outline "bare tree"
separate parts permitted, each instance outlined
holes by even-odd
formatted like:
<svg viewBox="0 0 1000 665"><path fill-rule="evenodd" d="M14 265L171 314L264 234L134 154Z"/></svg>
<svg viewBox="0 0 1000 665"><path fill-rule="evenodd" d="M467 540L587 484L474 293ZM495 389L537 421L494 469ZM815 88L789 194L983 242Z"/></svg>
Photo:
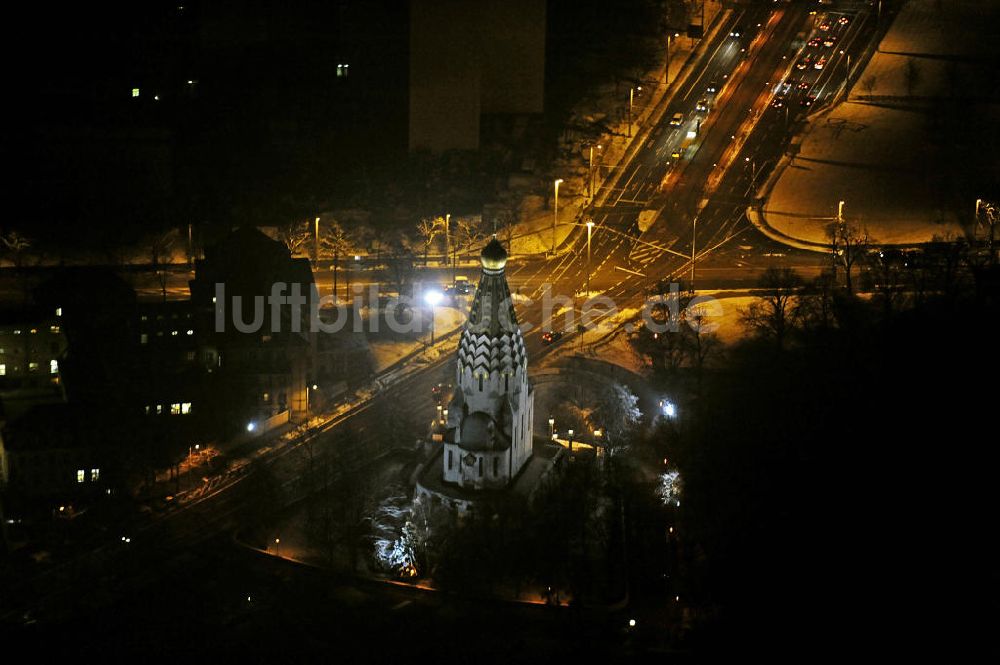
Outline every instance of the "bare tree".
<svg viewBox="0 0 1000 665"><path fill-rule="evenodd" d="M827 330L835 327L836 323L834 295L837 286L833 272L825 271L810 282L803 291L798 304L798 314L804 328L814 330Z"/></svg>
<svg viewBox="0 0 1000 665"><path fill-rule="evenodd" d="M687 326L683 326L681 335L684 351L689 363L696 373L697 393L701 393L702 382L704 370L708 362L722 353L723 343L714 330L713 324L709 321L707 316L697 308L686 318Z"/></svg>
<svg viewBox="0 0 1000 665"><path fill-rule="evenodd" d="M455 244L464 251L468 251L485 240L486 236L481 220L477 218L465 217L456 220Z"/></svg>
<svg viewBox="0 0 1000 665"><path fill-rule="evenodd" d="M3 247L3 254L11 262L15 269L20 270L24 267L32 245L30 240L15 230L11 230L1 236L0 237Z"/></svg>
<svg viewBox="0 0 1000 665"><path fill-rule="evenodd" d="M845 270L846 289L849 295L853 295L853 267L868 250L871 240L868 235L867 230L843 221L835 221L827 229L827 234L831 241L833 266L834 266L834 280L836 276L835 270L838 264L843 266Z"/></svg>
<svg viewBox="0 0 1000 665"><path fill-rule="evenodd" d="M160 286L163 300L167 299L167 286L169 279L169 266L172 252L177 242L177 235L176 230L172 229L168 231L156 234L149 239L147 246L151 264L151 268L154 272Z"/></svg>
<svg viewBox="0 0 1000 665"><path fill-rule="evenodd" d="M278 232L279 238L285 245L292 255L303 253L312 237L308 227L308 223L299 220L286 223L279 228Z"/></svg>
<svg viewBox="0 0 1000 665"><path fill-rule="evenodd" d="M394 238L387 245L386 277L396 289L400 296L406 294L412 282L414 274L414 257L408 237L403 234L399 234Z"/></svg>
<svg viewBox="0 0 1000 665"><path fill-rule="evenodd" d="M641 418L642 414L638 406L638 397L627 387L619 383L615 383L603 390L598 400L597 406L592 414L591 426L602 431L602 437L606 446L606 451L610 458L623 451Z"/></svg>
<svg viewBox="0 0 1000 665"><path fill-rule="evenodd" d="M340 256L348 254L351 250L351 243L348 234L336 220L332 220L323 227L320 242L320 248L323 255L333 258L333 294L336 299L338 289L338 275Z"/></svg>
<svg viewBox="0 0 1000 665"><path fill-rule="evenodd" d="M788 336L795 324L797 297L798 291L801 286L801 279L795 271L789 268L768 268L760 278L759 285L766 292L741 312L741 321L748 331L760 337L773 341L779 351L784 349Z"/></svg>
<svg viewBox="0 0 1000 665"><path fill-rule="evenodd" d="M417 234L420 239L423 252L423 263L425 267L427 266L428 252L431 245L437 236L444 232L445 219L441 216L432 218L425 218L420 221L417 226Z"/></svg>

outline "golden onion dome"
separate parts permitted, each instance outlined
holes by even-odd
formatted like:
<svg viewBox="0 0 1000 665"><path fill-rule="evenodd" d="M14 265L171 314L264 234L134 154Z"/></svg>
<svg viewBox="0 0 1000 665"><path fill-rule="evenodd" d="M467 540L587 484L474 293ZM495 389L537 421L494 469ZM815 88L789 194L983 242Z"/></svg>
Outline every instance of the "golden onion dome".
<svg viewBox="0 0 1000 665"><path fill-rule="evenodd" d="M494 237L484 248L481 253L481 262L484 269L492 271L499 271L504 269L507 261L507 254L500 242Z"/></svg>

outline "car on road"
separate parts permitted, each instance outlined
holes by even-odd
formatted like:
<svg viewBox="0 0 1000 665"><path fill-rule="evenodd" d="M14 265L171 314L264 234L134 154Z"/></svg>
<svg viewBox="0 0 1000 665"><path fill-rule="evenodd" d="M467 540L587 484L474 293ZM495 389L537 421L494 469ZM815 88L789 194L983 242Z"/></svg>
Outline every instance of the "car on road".
<svg viewBox="0 0 1000 665"><path fill-rule="evenodd" d="M831 27L831 23L829 22L824 22L818 26L819 30L824 31L829 31Z"/></svg>
<svg viewBox="0 0 1000 665"><path fill-rule="evenodd" d="M673 114L669 122L670 126L680 126L683 122L684 117L682 113L677 112Z"/></svg>
<svg viewBox="0 0 1000 665"><path fill-rule="evenodd" d="M684 152L684 147L676 147L671 153L671 157L676 160L681 158Z"/></svg>
<svg viewBox="0 0 1000 665"><path fill-rule="evenodd" d="M800 106L805 107L810 107L814 102L817 96L813 95L809 95L800 100Z"/></svg>
<svg viewBox="0 0 1000 665"><path fill-rule="evenodd" d="M832 47L837 41L837 36L831 35L826 37L823 41L823 45L826 47Z"/></svg>
<svg viewBox="0 0 1000 665"><path fill-rule="evenodd" d="M798 90L807 90L811 87L811 83L803 79L803 80L799 81L795 88Z"/></svg>
<svg viewBox="0 0 1000 665"><path fill-rule="evenodd" d="M812 63L812 58L807 56L807 57L801 59L795 64L796 69L803 70L807 69Z"/></svg>
<svg viewBox="0 0 1000 665"><path fill-rule="evenodd" d="M550 331L542 334L542 341L546 344L551 344L559 340L564 334L560 331Z"/></svg>
<svg viewBox="0 0 1000 665"><path fill-rule="evenodd" d="M716 93L718 88L718 83L713 80L708 85L706 88L706 92L712 94Z"/></svg>
<svg viewBox="0 0 1000 665"><path fill-rule="evenodd" d="M784 98L780 96L776 96L771 103L771 108L780 108L784 106L785 102Z"/></svg>
<svg viewBox="0 0 1000 665"><path fill-rule="evenodd" d="M449 395L452 389L452 385L447 383L439 383L431 388L432 396L436 401L440 402Z"/></svg>
<svg viewBox="0 0 1000 665"><path fill-rule="evenodd" d="M822 57L817 59L813 65L813 68L817 70L822 70L827 62L827 57Z"/></svg>
<svg viewBox="0 0 1000 665"><path fill-rule="evenodd" d="M745 30L742 25L738 25L731 30L730 37L737 37L735 38L741 37Z"/></svg>
<svg viewBox="0 0 1000 665"><path fill-rule="evenodd" d="M821 45L822 41L823 40L819 37L815 37L811 39L810 39L807 44L811 47L817 47Z"/></svg>
<svg viewBox="0 0 1000 665"><path fill-rule="evenodd" d="M696 104L696 112L707 112L709 107L708 105L708 101L704 99L700 99Z"/></svg>
<svg viewBox="0 0 1000 665"><path fill-rule="evenodd" d="M849 17L845 16L841 16L838 20L838 24L842 26L847 25L850 21Z"/></svg>

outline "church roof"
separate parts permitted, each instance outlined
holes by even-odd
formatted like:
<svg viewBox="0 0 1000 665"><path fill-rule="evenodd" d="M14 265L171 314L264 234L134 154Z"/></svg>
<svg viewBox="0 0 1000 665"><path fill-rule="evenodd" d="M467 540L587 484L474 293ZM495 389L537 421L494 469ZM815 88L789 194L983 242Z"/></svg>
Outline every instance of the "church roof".
<svg viewBox="0 0 1000 665"><path fill-rule="evenodd" d="M494 237L482 250L480 259L484 270L490 270L492 271L503 270L507 261L507 254L500 242Z"/></svg>
<svg viewBox="0 0 1000 665"><path fill-rule="evenodd" d="M495 237L484 249L481 256L482 272L459 343L458 354L459 365L488 372L514 371L518 367L525 369L527 364L524 343L516 316L513 301L505 276L506 253Z"/></svg>

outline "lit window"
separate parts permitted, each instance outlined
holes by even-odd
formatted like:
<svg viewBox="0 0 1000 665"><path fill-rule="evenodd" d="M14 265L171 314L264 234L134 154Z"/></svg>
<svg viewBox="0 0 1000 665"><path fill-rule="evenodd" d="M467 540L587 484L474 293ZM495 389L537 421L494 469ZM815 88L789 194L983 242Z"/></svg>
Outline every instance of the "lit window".
<svg viewBox="0 0 1000 665"><path fill-rule="evenodd" d="M5 349L1 347L0 348L0 355L6 354L5 353Z"/></svg>
<svg viewBox="0 0 1000 665"><path fill-rule="evenodd" d="M95 482L99 480L100 474L100 468L92 468L90 471L90 478L91 482Z"/></svg>
<svg viewBox="0 0 1000 665"><path fill-rule="evenodd" d="M177 330L173 330L172 332L171 330L171 336L176 336L178 335L178 331Z"/></svg>
<svg viewBox="0 0 1000 665"><path fill-rule="evenodd" d="M131 96L134 98L138 98L140 95L140 88L132 88L131 92Z"/></svg>
<svg viewBox="0 0 1000 665"><path fill-rule="evenodd" d="M194 330L193 329L189 329L188 331L187 329L187 335L191 336L194 334Z"/></svg>
<svg viewBox="0 0 1000 665"><path fill-rule="evenodd" d="M5 376L6 374L6 364L0 363L0 376Z"/></svg>
<svg viewBox="0 0 1000 665"><path fill-rule="evenodd" d="M270 398L270 396L268 392L264 392L262 397L264 402L269 402Z"/></svg>
<svg viewBox="0 0 1000 665"><path fill-rule="evenodd" d="M77 483L81 483L85 482L85 470L83 469L78 469L77 472Z"/></svg>
<svg viewBox="0 0 1000 665"><path fill-rule="evenodd" d="M146 321L148 320L148 316L144 314L140 316L140 320L142 321Z"/></svg>
<svg viewBox="0 0 1000 665"><path fill-rule="evenodd" d="M192 362L195 358L195 352L193 351L188 351L186 355L187 360Z"/></svg>
<svg viewBox="0 0 1000 665"><path fill-rule="evenodd" d="M151 409L152 408L148 405L147 404L144 408L145 410L145 414L148 415L150 413Z"/></svg>
<svg viewBox="0 0 1000 665"><path fill-rule="evenodd" d="M29 362L28 368L29 372L37 372L39 368L39 363L35 362Z"/></svg>
<svg viewBox="0 0 1000 665"><path fill-rule="evenodd" d="M19 329L15 329L14 332L15 335L19 335L21 334L21 330Z"/></svg>
<svg viewBox="0 0 1000 665"><path fill-rule="evenodd" d="M179 403L174 403L172 404L171 405L171 412L170 410L171 415L179 415L181 412L181 404Z"/></svg>
<svg viewBox="0 0 1000 665"><path fill-rule="evenodd" d="M144 333L143 332L140 336L140 344L147 344L148 342L148 334Z"/></svg>
<svg viewBox="0 0 1000 665"><path fill-rule="evenodd" d="M38 330L34 328L30 330L31 335L32 334L37 334Z"/></svg>
<svg viewBox="0 0 1000 665"><path fill-rule="evenodd" d="M156 404L156 413L158 414L162 414L162 405L158 404L157 406Z"/></svg>
<svg viewBox="0 0 1000 665"><path fill-rule="evenodd" d="M51 327L50 325L50 333L57 334L61 332L60 326L56 325L52 325Z"/></svg>
<svg viewBox="0 0 1000 665"><path fill-rule="evenodd" d="M58 317L61 317L62 315L62 309L61 307L57 307L55 311L55 315Z"/></svg>
<svg viewBox="0 0 1000 665"><path fill-rule="evenodd" d="M185 402L186 403L181 403L181 413L185 415L189 414L191 411L191 403Z"/></svg>
<svg viewBox="0 0 1000 665"><path fill-rule="evenodd" d="M59 370L58 361L59 360L53 359L50 362L50 374L57 374Z"/></svg>

